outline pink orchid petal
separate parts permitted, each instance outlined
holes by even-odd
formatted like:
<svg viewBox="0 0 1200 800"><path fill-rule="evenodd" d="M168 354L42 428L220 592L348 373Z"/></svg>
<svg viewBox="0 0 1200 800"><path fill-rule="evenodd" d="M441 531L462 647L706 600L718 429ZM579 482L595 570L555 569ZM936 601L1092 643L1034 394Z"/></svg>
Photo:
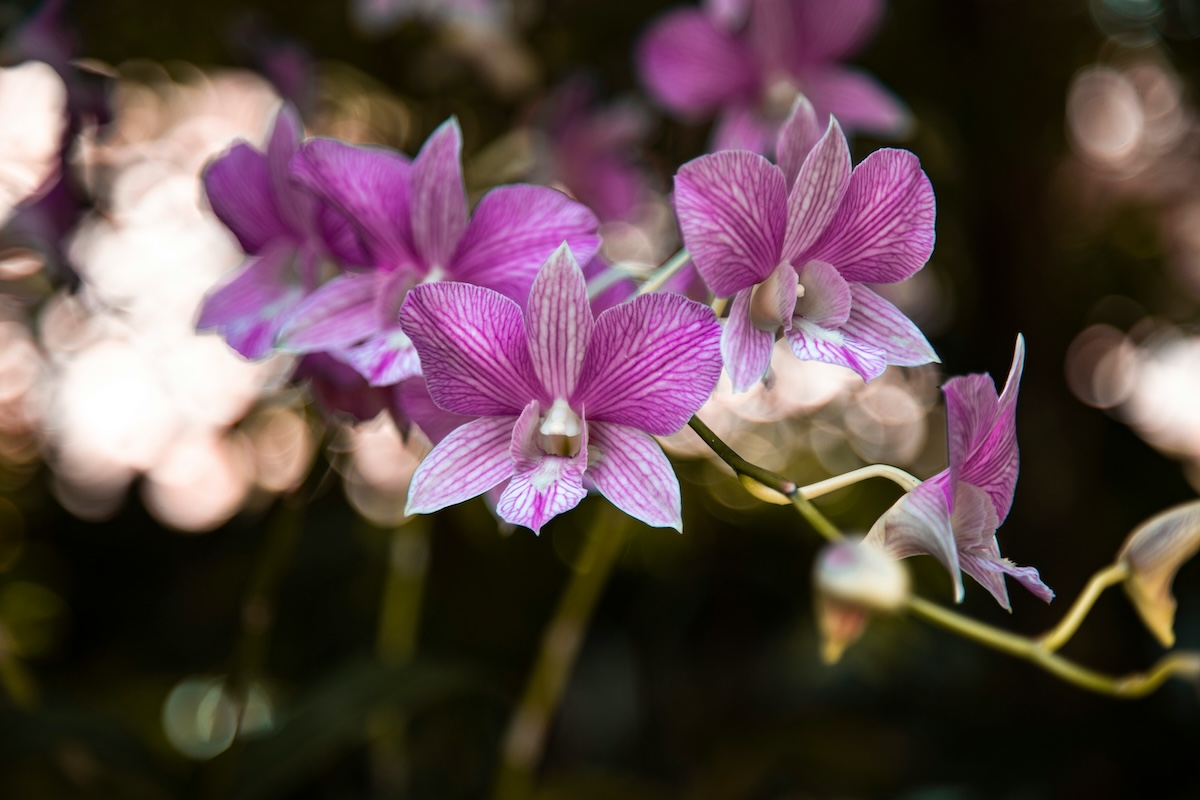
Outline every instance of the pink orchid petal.
<svg viewBox="0 0 1200 800"><path fill-rule="evenodd" d="M437 406L430 395L424 377L416 376L404 380L394 387L396 405L402 409L404 416L414 421L434 444L439 443L457 428L476 418L445 411Z"/></svg>
<svg viewBox="0 0 1200 800"><path fill-rule="evenodd" d="M598 220L590 210L558 191L545 187L529 185L509 185L490 190L478 203L449 268L452 278L495 289L524 307L535 274L547 258L565 241L579 260L586 261L599 249Z"/></svg>
<svg viewBox="0 0 1200 800"><path fill-rule="evenodd" d="M295 188L291 182L290 163L304 137L304 129L297 112L291 104L285 103L277 113L267 145L267 159L274 194L281 219L293 230L302 231L311 226L313 217L313 202L310 196Z"/></svg>
<svg viewBox="0 0 1200 800"><path fill-rule="evenodd" d="M884 148L873 153L855 168L838 212L807 257L832 263L850 282L891 283L909 277L926 263L933 249L935 206L932 188L916 157L911 152Z"/></svg>
<svg viewBox="0 0 1200 800"><path fill-rule="evenodd" d="M230 280L209 293L203 301L197 323L197 330L218 330L232 348L245 358L258 359L269 355L274 351L276 336L285 316L305 295L294 273L295 251L285 246L277 246L267 250L262 256L249 258Z"/></svg>
<svg viewBox="0 0 1200 800"><path fill-rule="evenodd" d="M814 63L836 61L855 54L873 37L882 19L885 7L882 0L837 0L833 2L821 0L796 3L795 31L798 36L793 41L796 63Z"/></svg>
<svg viewBox="0 0 1200 800"><path fill-rule="evenodd" d="M293 372L292 379L295 383L307 382L319 410L327 417L345 414L358 421L367 421L373 419L389 407L389 390L368 387L364 378L355 370L327 353L313 353L300 358Z"/></svg>
<svg viewBox="0 0 1200 800"><path fill-rule="evenodd" d="M719 28L699 9L679 9L663 16L653 23L638 45L636 57L641 77L652 97L670 110L684 114L703 114L732 99L752 92L757 81L757 68L752 54L730 34Z"/></svg>
<svg viewBox="0 0 1200 800"><path fill-rule="evenodd" d="M777 164L784 172L786 184L790 192L805 160L811 151L828 131L828 127L818 120L813 106L807 98L802 95L796 98L791 111L779 131L775 150Z"/></svg>
<svg viewBox="0 0 1200 800"><path fill-rule="evenodd" d="M296 238L283 220L276 202L266 155L244 142L236 144L205 167L202 177L209 203L217 217L234 233L246 253L258 254L272 241L279 238Z"/></svg>
<svg viewBox="0 0 1200 800"><path fill-rule="evenodd" d="M782 251L784 258L801 265L805 259L804 254L818 239L834 218L848 186L851 174L850 150L844 134L835 119L829 118L827 130L805 159L792 186L787 203L787 225Z"/></svg>
<svg viewBox="0 0 1200 800"><path fill-rule="evenodd" d="M778 134L779 123L764 116L761 112L758 103L747 100L733 102L723 107L718 114L711 134L709 150L713 152L725 150L746 150L770 157Z"/></svg>
<svg viewBox="0 0 1200 800"><path fill-rule="evenodd" d="M316 138L306 141L292 161L292 174L298 183L353 221L365 246L370 253L374 265L392 267L414 263L410 214L411 202L411 165L406 157L389 149L348 145L337 140Z"/></svg>
<svg viewBox="0 0 1200 800"><path fill-rule="evenodd" d="M587 494L582 483L588 457L586 436L579 453L574 456L549 455L536 448L539 405L534 401L526 407L513 429L509 451L514 463L514 474L496 504L496 513L508 523L528 527L537 535L545 523L557 515L575 507Z"/></svg>
<svg viewBox="0 0 1200 800"><path fill-rule="evenodd" d="M376 300L387 278L386 273L349 273L333 278L307 297L291 311L279 332L278 346L287 351L299 353L335 350L353 345L379 332L385 324L379 313Z"/></svg>
<svg viewBox="0 0 1200 800"><path fill-rule="evenodd" d="M829 64L824 66L806 67L801 71L801 79L807 92L815 107L827 114L832 114L842 123L847 131L871 133L875 135L901 138L908 134L913 125L912 117L904 103L866 71Z"/></svg>
<svg viewBox="0 0 1200 800"><path fill-rule="evenodd" d="M988 558L969 552L961 552L960 559L962 570L972 577L991 594L1004 609L1011 612L1007 589L1004 580L1004 575L1010 575L1037 597L1047 603L1052 601L1055 594L1042 580L1036 568L1019 566L1005 558Z"/></svg>
<svg viewBox="0 0 1200 800"><path fill-rule="evenodd" d="M991 378L987 375L971 375L951 379L943 387L947 405L947 417L951 473L956 481L979 487L991 498L1001 523L1006 518L1011 507L1019 468L1019 451L1016 438L1016 404L1025 355L1024 338L1018 335L1013 361L1002 395L997 399Z"/></svg>
<svg viewBox="0 0 1200 800"><path fill-rule="evenodd" d="M747 24L747 37L750 48L764 73L769 75L787 73L796 47L797 31L796 0L756 0Z"/></svg>
<svg viewBox="0 0 1200 800"><path fill-rule="evenodd" d="M719 352L720 329L711 308L675 295L648 294L599 315L571 407L584 409L589 420L614 422L634 427L655 435L669 435L679 430L712 393L721 372Z"/></svg>
<svg viewBox="0 0 1200 800"><path fill-rule="evenodd" d="M401 381L421 374L421 366L416 350L408 336L398 326L384 330L360 343L337 352L337 357L355 368L374 387L395 385Z"/></svg>
<svg viewBox="0 0 1200 800"><path fill-rule="evenodd" d="M787 194L782 172L760 155L744 151L723 151L695 159L682 166L675 177L675 204L684 242L697 269L717 296L726 297L762 281L778 264L786 224Z"/></svg>
<svg viewBox="0 0 1200 800"><path fill-rule="evenodd" d="M846 367L855 371L867 382L881 375L887 365L886 356L881 350L847 336L837 329L828 329L797 316L785 334L792 352L798 359L806 361L817 361Z"/></svg>
<svg viewBox="0 0 1200 800"><path fill-rule="evenodd" d="M431 513L482 494L511 476L514 468L509 449L516 416L491 416L468 422L450 433L426 456L413 475L405 510L406 515Z"/></svg>
<svg viewBox="0 0 1200 800"><path fill-rule="evenodd" d="M897 559L923 554L933 555L946 567L951 576L956 601L961 603L963 592L958 551L944 492L941 484L948 478L948 473L941 473L933 479L925 481L899 500L874 524L864 541L883 549Z"/></svg>
<svg viewBox="0 0 1200 800"><path fill-rule="evenodd" d="M839 327L843 333L883 351L889 364L901 366L916 366L928 363L939 363L940 359L919 328L892 304L862 284L849 284L853 301L848 319Z"/></svg>
<svg viewBox="0 0 1200 800"><path fill-rule="evenodd" d="M456 118L451 117L429 137L412 163L412 233L417 251L428 268L447 267L467 226L468 216L461 161L462 135Z"/></svg>
<svg viewBox="0 0 1200 800"><path fill-rule="evenodd" d="M838 271L830 264L820 261L808 261L799 272L799 284L804 287L804 293L795 301L795 315L803 317L807 321L830 329L839 328L849 319L852 306L852 296L850 287Z"/></svg>
<svg viewBox="0 0 1200 800"><path fill-rule="evenodd" d="M745 392L765 376L770 365L771 354L775 338L775 333L761 330L754 325L750 315L750 305L753 289L746 289L736 295L725 323L720 343L722 358L735 392Z"/></svg>
<svg viewBox="0 0 1200 800"><path fill-rule="evenodd" d="M325 203L319 202L316 206L316 224L322 242L343 266L368 266L372 260L369 253L364 246L362 238L356 226L340 212Z"/></svg>
<svg viewBox="0 0 1200 800"><path fill-rule="evenodd" d="M744 24L752 4L752 0L704 0L703 7L706 14L717 25L723 29L732 32L736 31Z"/></svg>
<svg viewBox="0 0 1200 800"><path fill-rule="evenodd" d="M574 392L594 328L594 321L588 300L585 277L569 248L564 242L549 258L538 273L531 288L526 316L529 350L539 379L553 398L568 398Z"/></svg>
<svg viewBox="0 0 1200 800"><path fill-rule="evenodd" d="M670 527L682 532L682 511L679 482L670 463L657 442L650 436L637 430L618 424L588 421L590 435L587 470L585 476L598 491L623 512L653 527Z"/></svg>
<svg viewBox="0 0 1200 800"><path fill-rule="evenodd" d="M438 405L447 411L474 416L518 415L532 397L549 406L550 402L536 375L528 348L521 309L511 300L491 290L468 284L444 282L420 285L410 290L400 311L400 325L416 346L430 393Z"/></svg>

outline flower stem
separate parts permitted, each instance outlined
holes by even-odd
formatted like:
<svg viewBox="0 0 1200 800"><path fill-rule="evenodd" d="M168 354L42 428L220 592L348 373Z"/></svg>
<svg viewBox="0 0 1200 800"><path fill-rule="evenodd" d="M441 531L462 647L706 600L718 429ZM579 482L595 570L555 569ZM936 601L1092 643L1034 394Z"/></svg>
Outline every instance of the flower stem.
<svg viewBox="0 0 1200 800"><path fill-rule="evenodd" d="M532 792L535 770L541 758L549 727L563 695L569 676L583 643L590 618L624 547L628 524L624 519L614 520L610 509L601 507L590 530L580 564L569 580L554 614L545 630L533 670L502 742L499 769L493 793L494 800L516 800L529 797Z"/></svg>
<svg viewBox="0 0 1200 800"><path fill-rule="evenodd" d="M1039 641L1042 647L1051 652L1058 650L1074 635L1102 593L1108 588L1123 581L1129 573L1128 565L1123 561L1119 561L1094 574L1066 615L1054 628L1042 636Z"/></svg>
<svg viewBox="0 0 1200 800"><path fill-rule="evenodd" d="M808 499L813 499L868 479L878 477L890 480L902 488L905 492L909 492L921 483L919 479L905 471L893 466L884 464L872 464L799 488L802 495Z"/></svg>
<svg viewBox="0 0 1200 800"><path fill-rule="evenodd" d="M691 259L690 253L685 249L681 249L650 275L638 290L639 295L651 293L660 290L664 284L687 264Z"/></svg>

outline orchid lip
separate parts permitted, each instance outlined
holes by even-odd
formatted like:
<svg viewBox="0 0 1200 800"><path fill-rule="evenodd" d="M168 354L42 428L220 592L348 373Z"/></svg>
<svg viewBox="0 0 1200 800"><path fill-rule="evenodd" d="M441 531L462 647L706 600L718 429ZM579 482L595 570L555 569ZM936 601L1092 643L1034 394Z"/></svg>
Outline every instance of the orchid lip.
<svg viewBox="0 0 1200 800"><path fill-rule="evenodd" d="M753 287L750 303L750 315L752 324L759 330L770 333L778 331L794 313L794 307L792 312L781 318L775 302L778 293L777 285L780 280L778 268L763 281ZM794 271L790 273L796 279L796 294L797 300L804 295L804 288L799 282L799 277Z"/></svg>
<svg viewBox="0 0 1200 800"><path fill-rule="evenodd" d="M572 457L578 453L582 445L582 435L583 425L579 415L574 412L566 400L560 397L555 400L542 418L539 430L539 445L546 454Z"/></svg>

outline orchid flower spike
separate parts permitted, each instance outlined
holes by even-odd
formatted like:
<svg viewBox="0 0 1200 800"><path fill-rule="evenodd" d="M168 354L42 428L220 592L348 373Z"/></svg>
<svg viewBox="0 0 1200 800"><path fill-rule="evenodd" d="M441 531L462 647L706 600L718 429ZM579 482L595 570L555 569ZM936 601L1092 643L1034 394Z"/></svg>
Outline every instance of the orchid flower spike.
<svg viewBox="0 0 1200 800"><path fill-rule="evenodd" d="M901 281L923 268L933 249L935 206L932 188L915 155L895 148L876 151L852 170L849 147L837 121L831 118L822 132L811 105L800 99L780 134L778 166L749 151L725 151L700 157L682 166L675 178L675 202L684 242L698 271L718 297L734 296L722 339L723 357L736 391L744 391L766 375L776 334L781 330L796 357L849 367L869 382L889 365L914 366L939 360L921 331L898 309L866 285Z"/></svg>
<svg viewBox="0 0 1200 800"><path fill-rule="evenodd" d="M533 283L526 312L512 300L490 289L461 283L424 284L411 289L400 311L400 324L418 351L431 398L442 410L477 417L450 432L424 460L412 479L406 514L430 513L503 486L495 511L503 520L539 531L548 520L576 506L591 487L623 511L652 526L682 528L679 482L654 436L676 433L710 396L720 374L719 327L710 308L674 294L647 294L592 316L584 275L566 242L543 264Z"/></svg>
<svg viewBox="0 0 1200 800"><path fill-rule="evenodd" d="M897 559L927 553L944 563L953 578L956 599L961 602L963 595L960 568L987 589L1002 607L1011 612L1004 575L1012 576L1036 596L1049 603L1055 594L1041 579L1036 568L1018 566L1000 555L995 532L1010 512L1018 473L1019 458L1015 425L1016 404L1025 353L1024 338L1018 335L1013 363L1002 393L998 397L990 374L978 374L952 378L943 387L947 405L949 468L926 480L902 498L877 521L864 541L882 548Z"/></svg>

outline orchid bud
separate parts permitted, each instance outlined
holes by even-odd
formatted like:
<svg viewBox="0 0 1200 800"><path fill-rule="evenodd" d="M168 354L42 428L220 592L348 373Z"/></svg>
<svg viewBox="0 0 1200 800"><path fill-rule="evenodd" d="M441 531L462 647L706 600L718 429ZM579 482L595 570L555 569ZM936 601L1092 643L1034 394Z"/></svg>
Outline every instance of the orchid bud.
<svg viewBox="0 0 1200 800"><path fill-rule="evenodd" d="M1200 501L1194 501L1163 512L1149 519L1131 533L1118 553L1118 562L1126 565L1129 570L1123 586L1146 626L1165 647L1174 645L1173 621L1177 604L1170 588L1178 569L1200 549Z"/></svg>
<svg viewBox="0 0 1200 800"><path fill-rule="evenodd" d="M817 558L814 571L814 584L817 594L816 608L822 643L822 659L828 664L836 663L847 647L861 637L871 613L893 613L903 608L910 595L908 574L903 565L878 548L855 541L844 541L827 546Z"/></svg>

